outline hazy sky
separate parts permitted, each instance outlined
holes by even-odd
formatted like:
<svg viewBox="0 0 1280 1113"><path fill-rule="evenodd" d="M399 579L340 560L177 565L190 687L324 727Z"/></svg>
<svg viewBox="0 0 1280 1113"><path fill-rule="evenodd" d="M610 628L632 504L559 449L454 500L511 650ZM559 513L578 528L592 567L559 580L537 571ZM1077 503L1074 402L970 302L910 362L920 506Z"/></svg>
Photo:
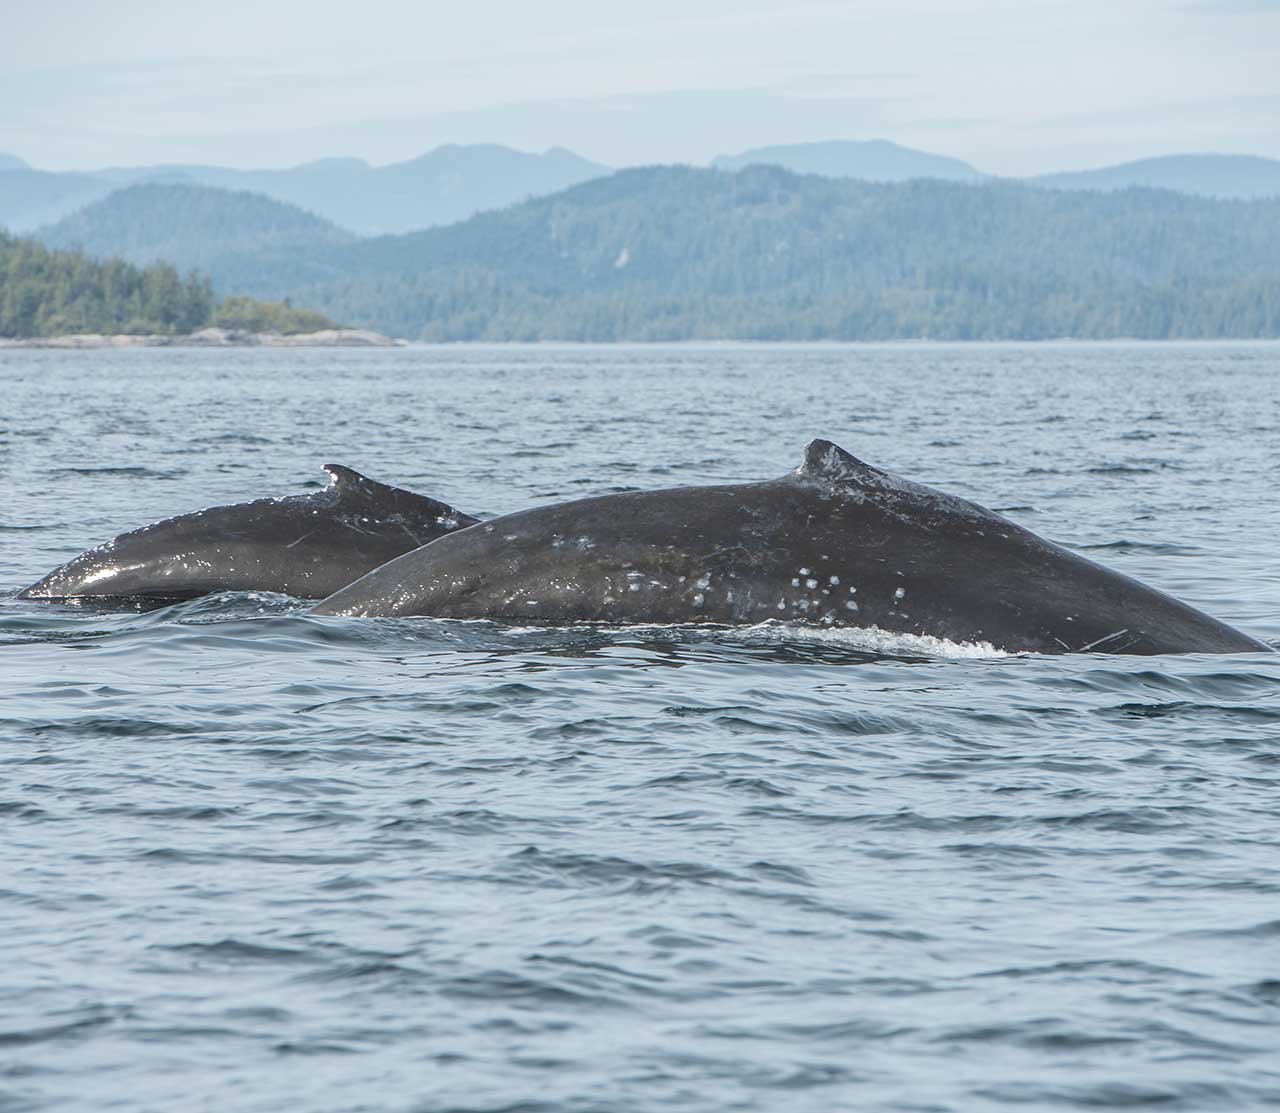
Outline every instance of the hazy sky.
<svg viewBox="0 0 1280 1113"><path fill-rule="evenodd" d="M53 169L191 161L273 167L331 155L355 155L379 163L409 158L443 142L499 142L529 150L561 145L612 165L673 161L701 162L754 145L835 138L883 138L968 160L989 173L1020 174L1079 168L1176 151L1244 152L1280 157L1280 0L883 0L781 4L754 0L648 0L623 4L594 0L228 0L199 5L181 0L0 1L0 149Z"/></svg>

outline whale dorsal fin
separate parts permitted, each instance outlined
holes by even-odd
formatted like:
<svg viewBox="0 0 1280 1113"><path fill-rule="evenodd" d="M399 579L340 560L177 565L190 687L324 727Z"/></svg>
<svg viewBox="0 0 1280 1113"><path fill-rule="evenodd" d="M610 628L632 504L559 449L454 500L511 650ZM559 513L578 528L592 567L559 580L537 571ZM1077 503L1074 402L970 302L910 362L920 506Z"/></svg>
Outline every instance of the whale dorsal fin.
<svg viewBox="0 0 1280 1113"><path fill-rule="evenodd" d="M1015 530L1019 527L977 503L933 489L866 464L830 441L817 439L807 445L803 464L793 473L803 480L825 484L860 500L871 500L890 512L921 522L920 511L924 509L934 516L958 515L988 523L998 523L1002 529Z"/></svg>
<svg viewBox="0 0 1280 1113"><path fill-rule="evenodd" d="M327 493L338 500L352 500L371 501L394 500L398 497L418 498L414 494L373 480L349 467L336 464L323 464L323 469L331 476Z"/></svg>
<svg viewBox="0 0 1280 1113"><path fill-rule="evenodd" d="M441 521L454 523L451 529L473 524L478 520L438 500L373 480L344 465L324 464L323 468L330 476L329 493L338 500L359 500L366 505L371 502L377 504L379 510L388 513L406 513L436 518Z"/></svg>
<svg viewBox="0 0 1280 1113"><path fill-rule="evenodd" d="M322 469L330 475L329 487L339 494L360 493L371 493L380 489L387 490L392 489L367 477L347 466L336 464L324 464Z"/></svg>
<svg viewBox="0 0 1280 1113"><path fill-rule="evenodd" d="M797 473L808 478L830 483L851 483L881 482L886 477L885 473L863 462L830 441L816 438L806 446L804 460Z"/></svg>

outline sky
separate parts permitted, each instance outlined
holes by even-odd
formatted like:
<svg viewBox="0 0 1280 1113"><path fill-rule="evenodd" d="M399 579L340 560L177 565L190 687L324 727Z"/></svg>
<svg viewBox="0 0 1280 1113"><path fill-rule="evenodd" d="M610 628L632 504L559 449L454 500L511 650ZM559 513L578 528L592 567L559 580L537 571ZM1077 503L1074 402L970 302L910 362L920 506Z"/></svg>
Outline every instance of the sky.
<svg viewBox="0 0 1280 1113"><path fill-rule="evenodd" d="M0 0L0 149L48 170L193 162L250 167L286 166L323 157L356 156L378 164L411 158L443 143L496 142L531 151L558 145L612 166L670 162L708 163L714 156L775 143L881 138L965 160L990 173L1014 176L1084 168L1177 152L1251 153L1280 159L1280 0L886 0L778 3L761 0L466 0L226 0L200 5L172 0L60 0L55 4Z"/></svg>

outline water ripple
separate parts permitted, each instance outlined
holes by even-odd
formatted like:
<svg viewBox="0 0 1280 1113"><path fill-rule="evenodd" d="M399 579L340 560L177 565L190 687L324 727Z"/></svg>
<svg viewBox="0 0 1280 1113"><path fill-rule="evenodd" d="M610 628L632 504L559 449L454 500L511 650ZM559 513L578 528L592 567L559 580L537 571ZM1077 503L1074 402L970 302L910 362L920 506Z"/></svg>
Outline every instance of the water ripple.
<svg viewBox="0 0 1280 1113"><path fill-rule="evenodd" d="M1280 986L1272 969L1279 922L1280 656L1158 658L946 656L944 646L784 627L515 628L488 622L312 619L298 599L232 592L181 604L49 605L16 600L16 589L85 546L143 521L237 498L304 489L327 456L486 514L624 487L728 481L784 472L811 435L829 434L869 460L980 499L1280 644L1280 581L1273 557L1280 498L1272 441L1247 431L1280 427L1275 345L458 348L368 352L107 352L55 353L0 354L0 370L24 450L0 457L8 498L0 557L0 804L8 862L0 902L8 965L0 1000L0 1107L161 1109L578 1113L885 1110L1266 1108L1280 1103Z"/></svg>

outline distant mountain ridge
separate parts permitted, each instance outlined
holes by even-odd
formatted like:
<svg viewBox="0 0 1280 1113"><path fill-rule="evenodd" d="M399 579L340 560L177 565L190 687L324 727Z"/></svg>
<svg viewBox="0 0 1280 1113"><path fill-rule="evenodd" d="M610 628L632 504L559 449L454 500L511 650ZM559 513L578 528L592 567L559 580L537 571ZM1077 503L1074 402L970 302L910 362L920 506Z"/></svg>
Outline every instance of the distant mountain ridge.
<svg viewBox="0 0 1280 1113"><path fill-rule="evenodd" d="M308 210L348 230L365 235L390 234L456 222L485 209L498 208L610 173L611 169L557 147L536 155L493 144L445 145L409 161L377 167L355 158L328 158L282 170L239 170L212 166L174 165L109 169L91 173L71 172L59 173L0 166L0 226L21 232L50 224L124 186L148 183L200 185L227 190L249 191Z"/></svg>
<svg viewBox="0 0 1280 1113"><path fill-rule="evenodd" d="M558 147L536 155L493 144L445 145L409 161L374 168L359 158L333 157L279 170L245 170L193 165L116 168L93 172L50 172L30 168L14 155L0 155L0 226L23 233L53 223L122 187L145 183L185 184L255 193L308 210L345 229L364 235L397 234L463 221L478 212L501 208L613 173L611 169ZM1110 190L1134 186L1163 188L1205 196L1249 198L1280 195L1280 161L1253 155L1172 155L1087 171L1044 175L1023 180L1048 188ZM793 172L872 181L931 179L977 183L990 177L966 162L904 147L886 140L839 141L754 148L736 155L719 155L712 164L724 172L755 164L778 165Z"/></svg>
<svg viewBox="0 0 1280 1113"><path fill-rule="evenodd" d="M957 181L978 181L986 176L969 164L958 159L935 155L904 147L887 140L879 139L866 141L835 141L755 148L734 156L720 155L711 163L715 169L735 171L751 165L776 165L794 173L815 174L827 177L889 182L922 178Z"/></svg>
<svg viewBox="0 0 1280 1113"><path fill-rule="evenodd" d="M1028 180L1038 185L1057 189L1113 190L1134 187L1160 188L1198 195L1225 198L1247 199L1280 196L1280 161L1250 155L1190 154L1150 158L1092 170L1042 175Z"/></svg>
<svg viewBox="0 0 1280 1113"><path fill-rule="evenodd" d="M612 171L558 147L536 155L493 144L443 145L413 160L377 167L355 158L324 159L283 170L237 170L199 166L171 166L108 170L104 174L119 183L158 180L250 191L309 210L348 230L364 235L392 234L456 222L476 213L553 192Z"/></svg>
<svg viewBox="0 0 1280 1113"><path fill-rule="evenodd" d="M15 231L28 231L43 224L55 221L111 192L117 185L94 175L75 172L60 173L26 168L6 169L0 166L0 227Z"/></svg>

